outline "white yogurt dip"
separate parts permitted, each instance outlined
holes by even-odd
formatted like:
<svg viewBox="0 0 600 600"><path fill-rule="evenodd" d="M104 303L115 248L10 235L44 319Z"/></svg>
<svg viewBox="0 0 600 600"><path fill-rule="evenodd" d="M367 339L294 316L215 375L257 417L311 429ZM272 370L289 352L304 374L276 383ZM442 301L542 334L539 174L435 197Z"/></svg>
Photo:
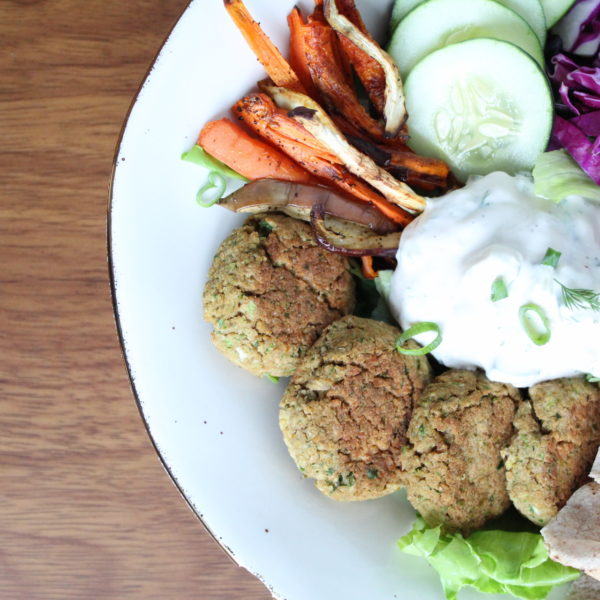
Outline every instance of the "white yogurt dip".
<svg viewBox="0 0 600 600"><path fill-rule="evenodd" d="M398 266L393 276L389 300L394 315L405 330L417 322L434 322L441 328L442 342L432 353L444 365L455 368L482 368L490 379L525 387L544 380L584 373L600 375L600 312L589 306L571 307L565 305L561 284L569 288L600 292L600 205L578 197L570 197L558 204L535 196L530 179L496 172L472 181L466 187L439 198L428 200L425 212L403 231L397 256ZM541 345L536 344L524 328L520 315L521 306L534 304L548 320L549 340ZM492 290L497 279L505 284L508 297L492 302ZM549 248L562 253L556 267L541 264ZM536 331L546 330L534 310L527 313ZM423 345L431 342L433 335L425 332L415 339Z"/></svg>

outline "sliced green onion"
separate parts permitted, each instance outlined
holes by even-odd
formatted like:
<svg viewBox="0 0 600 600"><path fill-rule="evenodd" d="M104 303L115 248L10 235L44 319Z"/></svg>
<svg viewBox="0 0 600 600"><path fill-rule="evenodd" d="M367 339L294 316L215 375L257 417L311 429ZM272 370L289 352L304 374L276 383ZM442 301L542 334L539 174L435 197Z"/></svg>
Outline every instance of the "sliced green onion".
<svg viewBox="0 0 600 600"><path fill-rule="evenodd" d="M548 247L545 255L542 261L542 264L555 268L558 264L559 260L561 256L561 252L557 251L552 248Z"/></svg>
<svg viewBox="0 0 600 600"><path fill-rule="evenodd" d="M214 171L209 173L207 181L197 192L196 200L199 205L204 208L208 208L212 206L222 198L226 187L226 180L222 175Z"/></svg>
<svg viewBox="0 0 600 600"><path fill-rule="evenodd" d="M268 374L267 373L266 378L273 383L278 383L280 378L279 377Z"/></svg>
<svg viewBox="0 0 600 600"><path fill-rule="evenodd" d="M438 347L442 341L442 334L439 325L433 322L420 322L411 326L398 337L396 341L396 350L402 354L412 356L418 356L428 354ZM427 332L432 332L437 334L434 340L426 346L419 348L407 348L403 347L404 343L418 335Z"/></svg>
<svg viewBox="0 0 600 600"><path fill-rule="evenodd" d="M491 297L491 302L496 302L508 297L508 290L505 282L502 277L498 277L492 284Z"/></svg>
<svg viewBox="0 0 600 600"><path fill-rule="evenodd" d="M200 145L196 144L188 152L184 152L181 156L182 160L204 167L211 171L214 171L226 177L236 178L245 181L249 181L249 179L238 173L217 159L206 152Z"/></svg>
<svg viewBox="0 0 600 600"><path fill-rule="evenodd" d="M520 307L519 312L519 316L521 324L526 333L533 342L537 345L545 345L550 340L551 334L549 319L544 311L539 305L533 303L529 303ZM540 331L530 313L535 313L541 322L544 329Z"/></svg>

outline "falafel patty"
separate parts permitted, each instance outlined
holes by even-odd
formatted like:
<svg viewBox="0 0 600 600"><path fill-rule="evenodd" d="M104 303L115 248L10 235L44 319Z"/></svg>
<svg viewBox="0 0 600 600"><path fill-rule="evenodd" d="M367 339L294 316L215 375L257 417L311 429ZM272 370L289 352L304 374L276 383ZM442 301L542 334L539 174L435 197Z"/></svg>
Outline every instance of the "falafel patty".
<svg viewBox="0 0 600 600"><path fill-rule="evenodd" d="M538 525L545 525L566 502L571 495L586 479L600 443L600 388L595 384L589 383L582 377L551 380L537 384L529 389L529 399L521 405L515 419L517 434L511 444L503 453L505 460L508 492L516 508L527 518Z"/></svg>
<svg viewBox="0 0 600 600"><path fill-rule="evenodd" d="M346 257L326 251L317 244L307 223L280 214L263 214L250 217L243 226L233 231L222 243L215 256L203 294L204 319L213 324L212 340L216 347L234 363L258 376L290 376L294 371L298 361L306 352L327 325L351 311L354 305L354 285Z"/></svg>
<svg viewBox="0 0 600 600"><path fill-rule="evenodd" d="M300 363L280 403L280 427L289 452L304 475L315 479L318 490L337 500L360 500L380 497L396 490L402 486L402 473L399 466L401 449L405 443L407 429L414 403L431 377L431 367L424 356L405 356L395 351L395 342L401 331L383 322L348 316L330 325Z"/></svg>
<svg viewBox="0 0 600 600"><path fill-rule="evenodd" d="M492 382L480 371L450 370L436 377L427 387L414 411L408 431L408 444L402 455L402 466L405 471L408 500L430 526L442 525L445 531L467 533L480 527L487 521L500 515L509 507L510 501L506 489L505 474L500 451L509 441L513 433L512 421L521 398L518 390L510 385Z"/></svg>

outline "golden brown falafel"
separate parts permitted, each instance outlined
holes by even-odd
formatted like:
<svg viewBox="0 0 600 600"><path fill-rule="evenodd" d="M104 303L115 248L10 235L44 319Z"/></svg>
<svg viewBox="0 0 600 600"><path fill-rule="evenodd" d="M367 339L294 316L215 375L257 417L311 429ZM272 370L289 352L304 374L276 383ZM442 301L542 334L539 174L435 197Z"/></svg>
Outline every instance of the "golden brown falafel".
<svg viewBox="0 0 600 600"><path fill-rule="evenodd" d="M515 419L516 436L504 453L508 491L516 508L527 518L538 525L545 525L566 502L571 495L585 480L595 457L600 441L600 388L595 384L589 383L583 377L552 379L529 388L529 399L521 405Z"/></svg>
<svg viewBox="0 0 600 600"><path fill-rule="evenodd" d="M359 500L379 497L401 488L402 473L398 464L414 402L432 376L427 358L401 355L395 349L395 342L401 331L383 322L348 316L330 325L300 363L280 403L280 427L291 455L305 476L314 478L318 489L336 500Z"/></svg>
<svg viewBox="0 0 600 600"><path fill-rule="evenodd" d="M519 391L512 386L489 381L481 371L449 370L436 377L425 389L414 411L408 431L408 443L402 455L402 467L406 472L407 498L430 526L442 525L447 532L460 531L466 533L481 527L485 522L502 514L511 505L506 490L505 475L500 451L509 441L513 433L512 423L520 397Z"/></svg>
<svg viewBox="0 0 600 600"><path fill-rule="evenodd" d="M259 376L288 376L293 373L299 360L328 324L350 312L354 305L354 286L346 258L326 251L318 245L308 224L279 214L264 214L250 217L243 226L233 231L221 245L214 259L203 294L204 318L213 324L212 340L216 347L234 363Z"/></svg>

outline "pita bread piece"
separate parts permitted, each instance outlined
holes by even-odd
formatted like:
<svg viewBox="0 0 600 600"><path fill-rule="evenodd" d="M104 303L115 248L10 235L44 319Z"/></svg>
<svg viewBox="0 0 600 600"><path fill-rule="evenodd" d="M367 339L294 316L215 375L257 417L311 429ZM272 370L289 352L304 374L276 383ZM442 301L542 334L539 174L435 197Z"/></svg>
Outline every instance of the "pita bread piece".
<svg viewBox="0 0 600 600"><path fill-rule="evenodd" d="M570 566L583 571L596 579L600 580L600 483L594 481L583 486L574 493L563 508L559 512L541 531L550 556L554 560L562 564Z"/></svg>

